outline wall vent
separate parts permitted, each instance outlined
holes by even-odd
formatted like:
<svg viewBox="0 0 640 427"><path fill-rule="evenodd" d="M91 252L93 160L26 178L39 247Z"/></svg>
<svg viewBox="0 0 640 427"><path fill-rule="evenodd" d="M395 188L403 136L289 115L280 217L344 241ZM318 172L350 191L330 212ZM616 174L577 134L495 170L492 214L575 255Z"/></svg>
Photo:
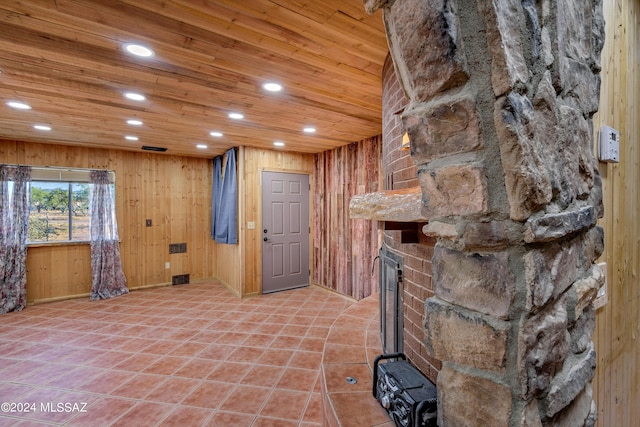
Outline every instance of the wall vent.
<svg viewBox="0 0 640 427"><path fill-rule="evenodd" d="M182 274L180 275L176 275L172 276L172 285L176 285L189 284L190 282L190 275L188 274Z"/></svg>
<svg viewBox="0 0 640 427"><path fill-rule="evenodd" d="M159 152L163 152L167 151L167 148L163 147L147 146L142 146L142 150Z"/></svg>
<svg viewBox="0 0 640 427"><path fill-rule="evenodd" d="M187 244L185 243L176 243L174 244L170 244L169 247L169 254L182 253L186 253L187 251Z"/></svg>

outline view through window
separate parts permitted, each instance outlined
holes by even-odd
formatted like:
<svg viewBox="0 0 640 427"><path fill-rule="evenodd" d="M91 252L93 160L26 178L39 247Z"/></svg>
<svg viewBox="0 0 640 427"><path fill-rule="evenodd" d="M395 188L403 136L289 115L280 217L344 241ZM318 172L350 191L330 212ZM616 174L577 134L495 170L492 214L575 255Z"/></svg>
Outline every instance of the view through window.
<svg viewBox="0 0 640 427"><path fill-rule="evenodd" d="M30 200L28 228L28 244L76 242L90 242L90 203L91 191L93 186L90 182L90 169L71 169L52 167L33 167L29 187ZM109 170L110 190L111 197L115 199L115 173Z"/></svg>
<svg viewBox="0 0 640 427"><path fill-rule="evenodd" d="M85 183L55 182L49 182L31 181L30 186L30 210L28 228L28 243L53 242L82 241L90 241L89 218L89 194L91 184Z"/></svg>

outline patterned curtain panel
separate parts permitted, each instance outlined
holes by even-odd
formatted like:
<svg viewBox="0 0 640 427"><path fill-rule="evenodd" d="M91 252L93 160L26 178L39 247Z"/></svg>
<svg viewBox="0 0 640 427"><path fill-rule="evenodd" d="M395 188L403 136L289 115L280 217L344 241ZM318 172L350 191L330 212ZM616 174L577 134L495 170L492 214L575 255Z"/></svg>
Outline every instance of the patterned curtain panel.
<svg viewBox="0 0 640 427"><path fill-rule="evenodd" d="M91 243L92 288L90 295L91 300L105 299L128 293L127 283L122 269L115 212L115 207L113 203L113 197L107 171L91 171L90 178L93 185L90 208L91 214L90 221Z"/></svg>
<svg viewBox="0 0 640 427"><path fill-rule="evenodd" d="M26 272L27 234L29 210L29 199L28 184L30 180L31 168L27 166L16 166L0 165L0 302L0 315L12 311L21 311L26 305Z"/></svg>

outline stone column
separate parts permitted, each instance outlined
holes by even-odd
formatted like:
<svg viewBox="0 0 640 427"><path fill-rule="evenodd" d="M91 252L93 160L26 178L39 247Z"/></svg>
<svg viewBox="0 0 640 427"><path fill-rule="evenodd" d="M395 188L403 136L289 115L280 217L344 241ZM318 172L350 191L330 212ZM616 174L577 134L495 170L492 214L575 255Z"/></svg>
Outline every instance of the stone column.
<svg viewBox="0 0 640 427"><path fill-rule="evenodd" d="M591 337L596 323L592 301L603 280L603 273L594 262L603 250L603 231L595 223L603 214L601 183L592 147L593 135L592 117L599 105L600 57L604 34L601 0L364 0L369 13L382 8L391 52L397 72L410 103L402 115L411 140L411 156L418 166L424 216L430 219L423 232L438 239L433 259L434 296L425 302L425 344L432 356L444 362L438 377L440 427L481 426L593 426L596 414L590 384L595 368L595 353Z"/></svg>

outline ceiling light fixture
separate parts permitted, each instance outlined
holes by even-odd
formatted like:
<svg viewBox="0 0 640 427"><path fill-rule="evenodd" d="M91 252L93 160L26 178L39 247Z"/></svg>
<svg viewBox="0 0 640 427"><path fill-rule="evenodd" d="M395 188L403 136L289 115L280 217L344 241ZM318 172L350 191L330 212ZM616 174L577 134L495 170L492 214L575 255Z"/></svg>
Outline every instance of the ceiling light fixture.
<svg viewBox="0 0 640 427"><path fill-rule="evenodd" d="M135 119L129 119L128 121L127 119L127 124L134 126L139 126L143 125L143 122L141 120Z"/></svg>
<svg viewBox="0 0 640 427"><path fill-rule="evenodd" d="M8 106L15 109L25 110L29 110L33 107L25 103L17 101L9 101L5 103Z"/></svg>
<svg viewBox="0 0 640 427"><path fill-rule="evenodd" d="M316 132L316 128L312 127L305 127L303 130L303 132L308 133L314 133Z"/></svg>
<svg viewBox="0 0 640 427"><path fill-rule="evenodd" d="M132 92L128 92L123 95L128 99L136 101L142 101L146 100L146 97L143 95L138 93Z"/></svg>
<svg viewBox="0 0 640 427"><path fill-rule="evenodd" d="M218 138L223 136L223 133L221 132L216 131L212 131L208 134L213 137L217 137Z"/></svg>
<svg viewBox="0 0 640 427"><path fill-rule="evenodd" d="M52 128L50 126L46 125L34 125L33 127L38 130L45 131L50 131Z"/></svg>
<svg viewBox="0 0 640 427"><path fill-rule="evenodd" d="M209 147L205 144L198 144L195 146L199 149L206 149Z"/></svg>
<svg viewBox="0 0 640 427"><path fill-rule="evenodd" d="M275 141L273 144L274 146L281 147L285 146L284 142L279 141Z"/></svg>
<svg viewBox="0 0 640 427"><path fill-rule="evenodd" d="M232 112L228 114L228 117L232 119L239 120L243 119L244 117L244 115L240 113L234 112Z"/></svg>
<svg viewBox="0 0 640 427"><path fill-rule="evenodd" d="M126 51L136 56L140 57L144 57L146 58L154 56L154 51L151 49L143 45L132 43L125 43L124 47Z"/></svg>
<svg viewBox="0 0 640 427"><path fill-rule="evenodd" d="M279 84L274 82L269 82L265 83L261 86L266 90L272 92L277 92L281 91L283 87Z"/></svg>
<svg viewBox="0 0 640 427"><path fill-rule="evenodd" d="M124 139L131 141L137 141L140 139L136 136L128 135L124 137L126 138Z"/></svg>

